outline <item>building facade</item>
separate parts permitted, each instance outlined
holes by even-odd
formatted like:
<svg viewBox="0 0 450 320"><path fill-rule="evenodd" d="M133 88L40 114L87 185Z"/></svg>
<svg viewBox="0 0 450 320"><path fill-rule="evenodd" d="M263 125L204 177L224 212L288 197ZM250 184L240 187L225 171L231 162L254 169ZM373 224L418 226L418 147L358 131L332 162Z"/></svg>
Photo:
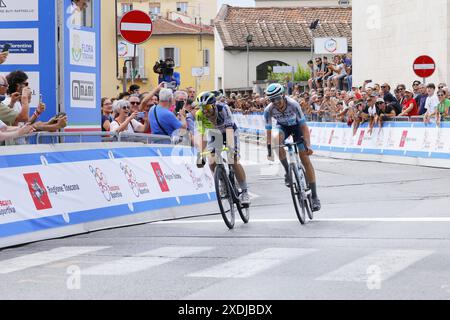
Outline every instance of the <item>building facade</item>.
<svg viewBox="0 0 450 320"><path fill-rule="evenodd" d="M117 3L119 15L132 10L140 10L148 13L154 17L158 17L170 20L175 20L180 18L187 23L212 25L212 22L216 15L217 11L217 5L215 0L187 0L183 1L173 0L134 0L129 1L125 0L119 0Z"/></svg>
<svg viewBox="0 0 450 320"><path fill-rule="evenodd" d="M175 71L181 73L181 87L185 88L191 86L200 90L212 90L214 86L214 33L211 24L216 14L217 6L215 1L207 0L198 0L180 1L164 0L158 1L154 0L134 1L119 0L114 7L117 11L117 21L127 12L133 10L139 10L150 14L154 23L154 32L149 41L137 47L136 73L135 82L142 87L144 92L155 87L158 81L158 75L153 72L153 67L158 60L170 57L174 58L176 65ZM116 69L118 73L114 78L116 94L123 92L123 71L124 61L132 57L134 53L134 47L122 39L117 32L118 57ZM199 76L193 76L193 68L203 68L204 72ZM131 84L130 64L128 64L127 87Z"/></svg>
<svg viewBox="0 0 450 320"><path fill-rule="evenodd" d="M287 8L241 8L224 5L221 9L215 21L216 33L216 71L215 80L216 88L228 91L233 90L240 91L252 89L255 84L262 84L267 80L268 70L274 66L299 66L306 68L307 61L312 58L311 53L312 38L308 28L315 19L320 19L319 28L314 32L314 37L347 37L351 49L351 8L330 7L310 8L291 7ZM249 44L249 53L247 56L247 38L250 34L252 40ZM247 81L247 69L249 74Z"/></svg>
<svg viewBox="0 0 450 320"><path fill-rule="evenodd" d="M197 91L214 89L214 34L212 26L202 26L183 23L181 20L174 21L163 19L157 19L154 23L154 32L150 40L143 44L138 46L137 55L137 70L138 68L137 78L135 82L145 89L157 87L158 83L158 75L154 73L153 68L156 62L170 57L174 59L175 63L175 71L180 73L181 77L181 88L194 87ZM192 68L203 68L206 72L198 76L193 76ZM128 46L128 55L131 56L133 52L133 46ZM125 58L119 58L119 65L122 66Z"/></svg>
<svg viewBox="0 0 450 320"><path fill-rule="evenodd" d="M419 80L413 71L413 62L417 56L426 55L432 56L436 63L436 72L427 82L443 82L448 83L450 74L449 48L450 42L450 0L435 0L431 1L423 0L399 0L395 1L387 0L354 0L353 5L353 41L354 45L353 56L354 84L360 84L367 79L378 83L387 82L392 85L403 83L410 86L414 80Z"/></svg>

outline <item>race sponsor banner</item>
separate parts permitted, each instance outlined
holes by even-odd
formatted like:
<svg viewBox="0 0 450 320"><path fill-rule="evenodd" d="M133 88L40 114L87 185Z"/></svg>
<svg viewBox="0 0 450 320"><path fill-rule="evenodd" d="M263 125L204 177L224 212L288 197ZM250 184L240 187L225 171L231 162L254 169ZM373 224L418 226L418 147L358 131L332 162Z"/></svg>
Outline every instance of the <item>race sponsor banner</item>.
<svg viewBox="0 0 450 320"><path fill-rule="evenodd" d="M96 74L92 73L88 73L70 72L71 96L71 108L87 108L92 109L96 108L96 99L97 95L96 90Z"/></svg>
<svg viewBox="0 0 450 320"><path fill-rule="evenodd" d="M156 149L144 148L118 149L108 150L101 149L89 150L78 150L74 152L60 152L40 154L20 155L20 165L14 166L16 156L0 156L2 183L0 187L0 238L5 236L7 224L22 222L36 230L57 227L63 227L70 224L100 220L116 216L126 215L150 211L165 207L193 204L195 199L199 197L205 202L214 200L215 194L213 178L209 168L199 169L196 165L196 156L188 149L185 155L173 152L173 148Z"/></svg>
<svg viewBox="0 0 450 320"><path fill-rule="evenodd" d="M92 32L88 32L75 29L70 29L69 33L70 35L70 64L80 66L91 67L96 68L96 34Z"/></svg>
<svg viewBox="0 0 450 320"><path fill-rule="evenodd" d="M354 132L354 128L342 123L322 123L310 122L311 143L316 149L343 152L396 155L400 156L436 158L450 158L450 123L443 122L439 127L435 123L427 124L415 122L413 123L405 122L386 122L382 128L376 127L370 130L367 123L362 125ZM262 114L257 114L243 115L239 113L234 115L239 128L244 131L255 132L261 134L265 133L264 119Z"/></svg>
<svg viewBox="0 0 450 320"><path fill-rule="evenodd" d="M10 54L4 64L5 65L35 65L39 64L39 30L34 28L26 28L22 29L0 29L0 52L6 43L11 45L10 51L9 49Z"/></svg>
<svg viewBox="0 0 450 320"><path fill-rule="evenodd" d="M39 17L38 0L0 0L0 21L16 22L17 21L38 21Z"/></svg>

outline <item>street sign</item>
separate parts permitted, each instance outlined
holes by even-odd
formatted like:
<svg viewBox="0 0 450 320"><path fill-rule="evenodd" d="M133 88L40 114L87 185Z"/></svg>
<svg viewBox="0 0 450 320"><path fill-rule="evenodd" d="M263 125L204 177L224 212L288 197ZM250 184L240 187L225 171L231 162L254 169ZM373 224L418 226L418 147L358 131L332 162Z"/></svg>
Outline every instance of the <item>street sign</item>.
<svg viewBox="0 0 450 320"><path fill-rule="evenodd" d="M324 54L328 55L333 54L348 54L348 38L314 38L314 53L318 55L322 55Z"/></svg>
<svg viewBox="0 0 450 320"><path fill-rule="evenodd" d="M147 41L151 36L153 32L153 23L151 17L143 11L135 10L126 13L121 19L119 26L120 33L123 38L127 41L135 45L143 43Z"/></svg>
<svg viewBox="0 0 450 320"><path fill-rule="evenodd" d="M434 60L430 57L425 55L419 57L414 61L413 68L414 71L417 76L425 79L426 78L431 77L434 73L436 69L436 65Z"/></svg>
<svg viewBox="0 0 450 320"><path fill-rule="evenodd" d="M193 67L192 70L192 76L195 77L209 76L210 74L210 68L208 67Z"/></svg>

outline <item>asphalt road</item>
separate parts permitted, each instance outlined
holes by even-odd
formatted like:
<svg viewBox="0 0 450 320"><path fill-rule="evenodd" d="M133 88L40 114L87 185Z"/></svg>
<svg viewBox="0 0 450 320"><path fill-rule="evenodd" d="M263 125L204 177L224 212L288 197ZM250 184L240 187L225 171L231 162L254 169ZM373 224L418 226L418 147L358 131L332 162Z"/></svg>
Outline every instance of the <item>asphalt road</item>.
<svg viewBox="0 0 450 320"><path fill-rule="evenodd" d="M302 227L297 221L288 189L283 184L281 170L261 158L257 164L256 154L263 155L265 150L250 146L244 152L251 161L246 161L253 202L250 224L244 225L239 220L235 230L229 232L219 216L202 217L171 222L156 223L104 231L62 239L41 242L0 251L0 299L195 299L234 299L450 299L450 171L446 170L399 165L314 158L323 208L314 221ZM200 214L195 208L189 208L193 215ZM211 203L211 211L215 211L216 203Z"/></svg>

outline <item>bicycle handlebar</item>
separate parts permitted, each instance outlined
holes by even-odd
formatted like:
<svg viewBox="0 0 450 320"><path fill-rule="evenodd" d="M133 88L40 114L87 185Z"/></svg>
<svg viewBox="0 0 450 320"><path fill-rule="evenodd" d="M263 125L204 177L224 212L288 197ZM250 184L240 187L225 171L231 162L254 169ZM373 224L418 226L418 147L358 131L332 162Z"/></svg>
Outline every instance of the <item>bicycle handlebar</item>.
<svg viewBox="0 0 450 320"><path fill-rule="evenodd" d="M203 157L204 156L208 156L213 154L213 152L209 151L205 151L207 152L202 152L199 154ZM224 147L221 152L226 152L230 151L230 148L226 147Z"/></svg>

